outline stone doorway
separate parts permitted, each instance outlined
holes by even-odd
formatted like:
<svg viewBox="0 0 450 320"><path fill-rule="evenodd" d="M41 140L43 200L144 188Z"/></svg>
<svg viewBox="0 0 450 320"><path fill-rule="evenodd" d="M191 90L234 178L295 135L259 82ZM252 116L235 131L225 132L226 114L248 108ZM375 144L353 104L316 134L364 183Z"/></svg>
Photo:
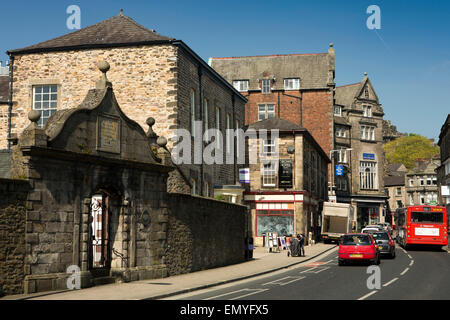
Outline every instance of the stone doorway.
<svg viewBox="0 0 450 320"><path fill-rule="evenodd" d="M109 276L113 258L112 255L114 243L117 233L119 210L118 205L120 198L116 192L112 192L104 189L100 189L92 195L91 199L89 217L90 217L89 232L89 261L88 263L89 269L94 277Z"/></svg>

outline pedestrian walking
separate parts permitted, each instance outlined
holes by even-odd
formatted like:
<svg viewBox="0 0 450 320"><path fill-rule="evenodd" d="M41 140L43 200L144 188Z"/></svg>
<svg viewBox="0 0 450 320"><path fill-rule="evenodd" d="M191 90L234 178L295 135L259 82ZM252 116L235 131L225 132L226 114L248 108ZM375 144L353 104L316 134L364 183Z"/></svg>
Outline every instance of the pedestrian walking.
<svg viewBox="0 0 450 320"><path fill-rule="evenodd" d="M300 234L299 239L300 252L300 256L305 256L305 251L304 246L305 238L304 234Z"/></svg>

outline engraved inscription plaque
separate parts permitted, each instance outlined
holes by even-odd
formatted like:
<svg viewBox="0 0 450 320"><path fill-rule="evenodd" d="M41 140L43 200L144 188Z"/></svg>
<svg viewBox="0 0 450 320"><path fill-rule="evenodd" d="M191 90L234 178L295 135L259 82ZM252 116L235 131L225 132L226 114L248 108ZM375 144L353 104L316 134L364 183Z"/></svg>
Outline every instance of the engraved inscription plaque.
<svg viewBox="0 0 450 320"><path fill-rule="evenodd" d="M116 153L120 153L121 145L121 126L120 119L116 118L103 116L99 116L97 119L97 150L107 152Z"/></svg>

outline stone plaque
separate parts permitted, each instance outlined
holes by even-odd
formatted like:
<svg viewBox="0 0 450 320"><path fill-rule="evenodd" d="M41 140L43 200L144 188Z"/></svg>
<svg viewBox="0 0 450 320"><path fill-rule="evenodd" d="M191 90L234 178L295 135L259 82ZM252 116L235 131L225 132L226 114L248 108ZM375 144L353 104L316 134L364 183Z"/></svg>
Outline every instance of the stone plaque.
<svg viewBox="0 0 450 320"><path fill-rule="evenodd" d="M97 150L106 152L117 153L121 153L121 126L120 119L118 118L107 116L99 116L97 119Z"/></svg>

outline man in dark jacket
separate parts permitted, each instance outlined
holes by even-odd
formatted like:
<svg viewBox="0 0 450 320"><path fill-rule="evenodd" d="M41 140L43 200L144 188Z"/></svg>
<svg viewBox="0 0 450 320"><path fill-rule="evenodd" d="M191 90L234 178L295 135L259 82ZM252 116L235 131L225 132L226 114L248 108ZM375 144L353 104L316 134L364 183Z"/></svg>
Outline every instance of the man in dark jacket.
<svg viewBox="0 0 450 320"><path fill-rule="evenodd" d="M299 238L300 255L301 256L305 256L305 251L304 247L305 237L302 233L298 238Z"/></svg>

